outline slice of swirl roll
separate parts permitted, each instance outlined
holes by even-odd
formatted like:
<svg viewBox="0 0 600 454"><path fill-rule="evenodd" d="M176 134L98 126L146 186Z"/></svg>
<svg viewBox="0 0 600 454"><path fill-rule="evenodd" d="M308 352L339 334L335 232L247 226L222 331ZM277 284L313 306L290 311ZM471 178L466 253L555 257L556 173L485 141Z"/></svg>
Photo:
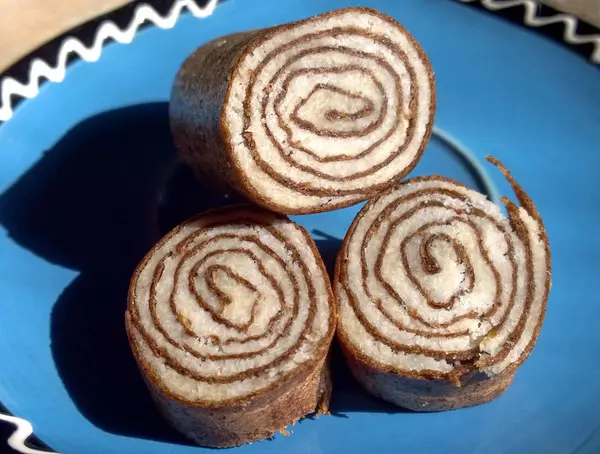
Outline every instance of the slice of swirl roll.
<svg viewBox="0 0 600 454"><path fill-rule="evenodd" d="M132 278L126 320L126 327L132 349L143 376L161 412L171 425L198 444L213 447L228 447L266 438L312 412L327 412L331 386L326 356L336 324L336 311L330 282L315 244L304 229L282 216L248 206L239 206L205 213L182 224L164 237L141 262Z"/></svg>
<svg viewBox="0 0 600 454"><path fill-rule="evenodd" d="M411 35L392 18L367 8L348 8L272 28L230 35L206 44L198 49L184 62L175 79L170 104L171 127L180 156L200 178L233 188L251 200L276 212L293 214L321 212L351 205L367 199L400 180L416 165L431 134L435 108L435 92L433 71L423 50Z"/></svg>
<svg viewBox="0 0 600 454"><path fill-rule="evenodd" d="M338 337L352 373L367 391L387 401L415 411L439 411L480 404L491 400L505 391L512 381L516 370L527 358L535 344L543 322L550 285L550 250L544 225L532 201L504 167L495 158L487 158L502 171L514 190L521 206L503 197L509 218L483 195L447 178L436 176L409 179L367 203L355 219L345 239L336 267L334 289L339 307Z"/></svg>

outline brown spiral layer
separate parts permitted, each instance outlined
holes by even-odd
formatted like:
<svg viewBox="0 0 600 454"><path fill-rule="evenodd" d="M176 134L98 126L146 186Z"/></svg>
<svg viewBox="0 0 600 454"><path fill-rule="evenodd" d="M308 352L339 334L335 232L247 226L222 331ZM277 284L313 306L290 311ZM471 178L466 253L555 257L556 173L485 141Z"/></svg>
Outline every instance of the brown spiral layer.
<svg viewBox="0 0 600 454"><path fill-rule="evenodd" d="M492 157L488 159L502 170L513 187L522 207L503 197L509 216L505 218L498 207L480 194L456 182L438 176L413 178L370 201L358 215L348 233L339 257L334 287L340 308L339 335L345 349L354 359L374 369L410 378L446 379L459 384L460 378L477 370L491 377L516 369L528 356L536 341L544 317L550 282L550 256L546 233L540 216L529 198L504 167Z"/></svg>
<svg viewBox="0 0 600 454"><path fill-rule="evenodd" d="M224 178L258 203L280 212L299 213L322 211L351 204L365 199L405 176L418 161L431 134L435 108L435 93L433 72L425 53L411 35L392 18L367 8L348 8L265 30L228 36L200 48L182 68L173 92L172 115L176 140L187 162L199 164L197 137L190 118L206 117L196 102L185 99L188 95L202 100L204 107L210 93L193 95L190 82L196 81L192 73L211 66L213 53L230 54L232 63L221 111L220 132L227 151Z"/></svg>
<svg viewBox="0 0 600 454"><path fill-rule="evenodd" d="M313 241L304 230L284 217L250 207L233 207L206 213L185 222L162 239L140 264L132 280L127 318L128 330L135 355L146 375L162 392L176 400L190 404L221 406L248 400L301 375L305 376L323 361L333 333L335 314L329 281Z"/></svg>

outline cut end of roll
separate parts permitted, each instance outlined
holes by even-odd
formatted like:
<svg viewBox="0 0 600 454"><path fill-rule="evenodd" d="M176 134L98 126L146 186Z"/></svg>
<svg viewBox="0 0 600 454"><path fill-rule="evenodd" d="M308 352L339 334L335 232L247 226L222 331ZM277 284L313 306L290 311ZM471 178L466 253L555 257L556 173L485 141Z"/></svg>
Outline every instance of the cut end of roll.
<svg viewBox="0 0 600 454"><path fill-rule="evenodd" d="M142 261L132 278L126 320L127 331L135 358L161 411L175 428L203 446L232 446L267 437L309 413L317 411L330 394L330 380L326 357L335 326L336 312L329 280L315 245L306 231L286 218L251 206L236 206L208 212L183 223L163 238Z"/></svg>
<svg viewBox="0 0 600 454"><path fill-rule="evenodd" d="M538 212L530 198L501 163L490 156L489 161L500 169L514 189L521 207L506 199L508 219L485 196L454 181L438 176L412 178L372 200L359 212L347 235L337 263L334 287L340 312L338 335L357 379L371 392L399 405L421 411L432 411L478 404L494 398L508 387L517 368L525 361L535 344L543 321L550 285L550 253L546 232Z"/></svg>
<svg viewBox="0 0 600 454"><path fill-rule="evenodd" d="M362 201L406 175L416 164L430 135L435 107L433 72L424 52L411 35L394 20L374 10L362 8L347 8L276 28L254 42L238 63L223 111L223 121L231 141L233 164L245 177L242 181L254 200L278 211L293 212L324 211ZM239 105L244 107L243 117L239 115Z"/></svg>
<svg viewBox="0 0 600 454"><path fill-rule="evenodd" d="M215 168L214 173L255 202L274 211L289 214L315 213L351 205L367 199L397 182L412 170L420 158L431 134L435 109L435 87L433 71L425 52L410 33L392 18L369 8L346 8L264 30L228 36L200 48L184 64L176 79L171 102L171 115L175 139L184 160L193 167ZM213 117L219 113L219 128L214 128ZM207 75L200 71L215 72Z"/></svg>

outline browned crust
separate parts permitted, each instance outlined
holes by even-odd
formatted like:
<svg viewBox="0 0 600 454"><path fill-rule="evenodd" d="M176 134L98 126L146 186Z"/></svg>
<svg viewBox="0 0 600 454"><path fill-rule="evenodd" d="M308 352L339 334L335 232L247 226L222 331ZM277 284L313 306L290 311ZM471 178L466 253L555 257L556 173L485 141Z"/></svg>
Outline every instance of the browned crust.
<svg viewBox="0 0 600 454"><path fill-rule="evenodd" d="M381 399L409 410L423 412L431 412L452 410L482 404L490 401L503 394L513 381L516 369L512 367L495 376L490 377L481 372L473 371L462 377L459 386L449 380L429 380L421 378L414 378L375 369L349 354L345 356L352 374L361 385L370 393Z"/></svg>
<svg viewBox="0 0 600 454"><path fill-rule="evenodd" d="M201 178L231 187L259 205L280 213L293 214L305 214L331 210L352 205L376 195L379 191L398 182L412 170L419 160L431 135L436 106L434 73L424 51L414 38L394 19L373 9L358 7L337 10L300 21L268 29L227 36L228 42L215 51L218 40L203 46L188 58L176 77L171 98L171 121L174 138L183 160L190 165ZM276 203L255 189L243 171L234 154L231 134L225 118L223 106L228 104L232 82L240 71L242 58L276 34L317 19L325 19L346 13L349 11L374 15L386 21L404 34L415 48L427 69L431 91L430 115L423 140L414 159L406 168L384 183L363 189L331 191L283 180L273 171L262 169L276 181L303 194L329 197L329 201L318 206L294 208ZM317 169L307 168L296 163L297 167L322 177L326 176ZM377 168L382 167L403 149L399 149ZM244 139L252 151L251 137L246 133ZM381 36L360 31L364 35L369 35L381 41ZM344 202L334 200L343 196L352 197ZM207 67L219 69L215 71L206 71ZM211 106L212 112L210 115L206 106ZM342 33L330 30L326 33ZM229 74L227 78L222 77L223 73ZM214 118L219 111L219 119ZM245 114L246 122L248 114L246 110Z"/></svg>
<svg viewBox="0 0 600 454"><path fill-rule="evenodd" d="M171 426L200 446L223 448L236 446L273 437L278 431L286 434L286 428L306 416L313 413L319 415L327 412L331 394L330 366L324 358L308 376L285 392L275 397L266 405L238 410L227 408L202 408L194 406L183 405L161 392L152 381L145 377L145 381L154 399L159 411Z"/></svg>
<svg viewBox="0 0 600 454"><path fill-rule="evenodd" d="M488 160L500 169L511 185L522 207L539 223L540 233L539 237L546 249L546 276L541 314L531 340L520 357L499 375L490 377L480 372L480 369L506 357L510 352L510 344L505 346L491 361L477 360L476 351L462 356L459 352L446 352L441 355L437 352L425 350L417 346L404 346L393 343L378 333L376 327L366 326L365 321L356 310L356 315L365 327L375 338L396 350L419 354L420 353L439 358L444 357L458 361L462 364L451 373L447 374L432 370L418 371L404 370L383 364L359 351L349 340L341 327L341 320L338 321L337 336L345 356L354 374L367 390L392 402L417 411L435 411L473 405L489 401L502 393L510 384L517 369L529 356L538 338L545 315L547 301L551 284L551 259L548 238L542 219L530 198L507 170L497 159L487 156ZM357 215L348 231L337 259L334 276L334 292L337 296L340 288L347 293L343 283L345 278L342 266L349 243L359 222L378 200L372 198ZM512 228L524 244L527 265L532 273L531 254L528 235L517 214L518 207L504 196L502 200L506 206ZM460 183L445 177L435 175L409 179L381 194L383 198L403 185L434 180L447 182L460 187L466 187ZM513 333L520 336L529 313L528 305L524 310L518 326ZM527 292L526 305L531 303L533 295L533 282L530 278ZM512 258L513 252L509 242L509 254ZM512 306L515 288L510 297ZM509 312L510 306L503 318L502 324ZM513 282L517 271L513 268ZM387 209L382 212L381 217L385 216ZM517 337L508 339L515 342ZM378 224L376 219L372 225ZM441 190L449 193L453 191Z"/></svg>
<svg viewBox="0 0 600 454"><path fill-rule="evenodd" d="M151 338L143 335L143 330L137 321L136 298L135 291L136 283L141 272L152 257L168 240L181 231L184 226L199 219L221 219L221 216L234 216L230 221L243 220L245 212L263 218L267 224L276 219L289 221L286 217L258 209L250 205L239 205L209 211L194 217L176 227L155 245L138 266L131 280L125 324L132 351L144 378L161 408L168 405L168 414L179 414L207 424L218 416L224 432L220 435L211 432L203 442L200 427L196 435L187 430L186 435L206 446L232 446L260 438L243 438L253 434L264 438L309 413L325 408L330 393L329 376L326 363L326 358L336 325L337 311L330 285L327 285L330 313L327 333L314 350L314 359L302 364L286 374L282 374L281 378L268 387L239 398L216 401L189 401L172 393L165 388L149 366L134 339L132 329L135 328L155 354L161 355L160 347L156 346ZM296 226L304 236L321 272L321 277L328 283L327 273L314 242L303 227ZM177 365L167 362L167 366L187 375L187 371L180 370ZM180 422L171 420L173 426L181 428ZM275 416L281 417L276 424L272 422ZM245 378L241 375L235 376L236 380ZM233 424L228 430L227 422ZM311 299L319 297L313 293ZM161 272L160 265L155 272ZM232 380L218 380L225 383ZM182 247L181 242L177 247Z"/></svg>

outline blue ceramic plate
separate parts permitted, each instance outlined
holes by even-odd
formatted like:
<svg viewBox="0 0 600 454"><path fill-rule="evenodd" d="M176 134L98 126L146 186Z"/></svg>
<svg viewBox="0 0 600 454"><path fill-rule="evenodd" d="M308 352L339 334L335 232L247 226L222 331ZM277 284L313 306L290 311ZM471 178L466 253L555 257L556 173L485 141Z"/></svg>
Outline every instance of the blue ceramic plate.
<svg viewBox="0 0 600 454"><path fill-rule="evenodd" d="M10 412L30 421L37 436L59 453L76 454L202 452L168 429L155 412L130 355L123 326L126 291L131 270L160 234L193 212L220 202L176 165L168 128L167 103L173 77L183 60L200 44L223 34L287 22L348 5L369 5L395 17L413 33L428 53L436 74L438 99L437 131L455 138L474 156L471 162L441 136L435 136L413 174L441 173L486 192L494 191L477 167L487 153L501 158L528 191L545 219L553 251L553 284L545 324L535 350L505 395L484 406L443 413L417 414L402 412L363 394L338 364L331 416L304 420L294 428L292 435L237 448L240 453L364 453L368 452L471 453L600 453L600 237L598 233L600 182L600 71L568 49L529 30L452 0L289 0L279 3L267 0L227 0L204 20L185 14L169 31L150 26L140 31L131 45L107 44L98 63L78 61L69 66L63 84L44 84L38 96L19 105L11 119L0 126L0 400ZM334 212L294 218L312 232L329 261L359 206ZM513 196L496 171L490 171L499 193Z"/></svg>

